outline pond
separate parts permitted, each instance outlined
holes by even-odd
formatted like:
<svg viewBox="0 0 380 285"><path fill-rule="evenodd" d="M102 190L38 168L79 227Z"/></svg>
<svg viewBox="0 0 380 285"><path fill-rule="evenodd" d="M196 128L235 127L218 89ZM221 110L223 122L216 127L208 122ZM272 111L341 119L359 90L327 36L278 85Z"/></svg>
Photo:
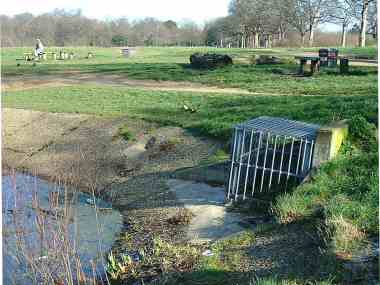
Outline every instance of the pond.
<svg viewBox="0 0 380 285"><path fill-rule="evenodd" d="M68 187L58 185L28 174L16 173L2 176L3 245L3 284L29 284L38 283L45 279L58 284L67 284L71 281L83 278L105 278L105 256L110 250L122 226L122 219L121 214L106 202Z"/></svg>

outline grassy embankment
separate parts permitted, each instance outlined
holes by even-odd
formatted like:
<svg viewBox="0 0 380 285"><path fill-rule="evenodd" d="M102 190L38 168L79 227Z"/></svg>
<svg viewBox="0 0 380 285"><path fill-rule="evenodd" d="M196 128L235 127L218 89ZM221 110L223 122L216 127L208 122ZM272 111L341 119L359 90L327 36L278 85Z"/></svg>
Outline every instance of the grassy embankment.
<svg viewBox="0 0 380 285"><path fill-rule="evenodd" d="M298 78L287 73L296 69L294 64L262 66L254 66L243 63L250 56L261 51L223 50L216 51L232 53L242 64L211 71L195 71L184 65L193 49L157 48L145 48L129 59L120 58L112 59L118 52L113 49L97 49L93 64L81 59L69 64L40 64L33 68L29 65L16 68L7 63L12 60L4 60L3 74L33 73L48 74L78 69L84 72L125 73L130 77L140 79L175 80L199 82L228 87L238 87L266 94L285 94L294 96L278 96L262 95L256 96L182 92L150 91L117 87L79 86L38 89L25 91L5 92L3 98L3 106L54 112L74 112L110 116L127 115L131 117L155 122L164 125L176 125L224 140L229 138L233 124L260 115L278 116L315 123L326 123L332 120L349 119L351 136L336 159L324 165L311 182L288 194L278 197L272 208L281 224L304 223L307 228L311 222L315 228L325 227L325 233L329 233L327 255L336 257L343 253L348 255L357 247L376 235L378 228L377 221L378 203L378 150L373 128L377 127L377 70L373 68L355 67L350 75L342 76L330 69L313 78ZM248 235L236 245L232 240L214 245L215 256L211 258L201 258L193 275L183 278L205 284L219 282L239 271L239 260L244 260L244 251L255 243L255 239ZM286 279L288 283L266 280L256 284L301 284L306 280L316 280L320 282L335 283L340 281L339 269L331 267L327 276L317 278L295 274ZM193 107L198 111L190 114L182 110L183 102ZM367 49L365 53L374 54L373 49ZM78 49L78 53L85 53L87 49ZM323 272L322 265L314 273ZM320 95L316 96L300 96L296 95ZM290 51L282 50L284 55ZM9 54L16 52L5 50Z"/></svg>

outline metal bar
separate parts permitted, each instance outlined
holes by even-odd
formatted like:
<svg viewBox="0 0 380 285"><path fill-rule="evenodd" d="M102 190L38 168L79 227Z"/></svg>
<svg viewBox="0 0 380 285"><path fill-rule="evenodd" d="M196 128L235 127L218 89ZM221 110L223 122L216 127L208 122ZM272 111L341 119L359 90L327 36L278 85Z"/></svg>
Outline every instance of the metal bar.
<svg viewBox="0 0 380 285"><path fill-rule="evenodd" d="M264 168L266 167L267 153L269 141L270 135L270 133L268 132L266 144L266 149L264 158L264 162L263 166ZM261 182L260 191L261 192L262 192L263 184L265 173L265 169L263 169Z"/></svg>
<svg viewBox="0 0 380 285"><path fill-rule="evenodd" d="M248 178L249 172L249 168L251 167L250 162L252 149L253 137L253 133L254 133L252 129L251 134L250 141L249 152L247 164L246 176L245 181L243 196L243 200L245 200L246 190Z"/></svg>
<svg viewBox="0 0 380 285"><path fill-rule="evenodd" d="M282 151L280 165L280 169L279 167L280 172L278 178L278 183L276 184L279 184L281 179L281 174L283 162L285 148L286 142L286 138L288 137L284 136Z"/></svg>
<svg viewBox="0 0 380 285"><path fill-rule="evenodd" d="M244 153L245 137L246 131L247 130L243 129L243 138L241 144L240 142L241 148L241 152L239 166L237 182L236 190L235 195L235 201L237 200L239 187L240 178L242 162L243 157L242 154Z"/></svg>
<svg viewBox="0 0 380 285"><path fill-rule="evenodd" d="M296 175L298 175L299 169L299 165L301 156L301 152L303 141L301 138L301 142L299 148L297 163L296 170Z"/></svg>
<svg viewBox="0 0 380 285"><path fill-rule="evenodd" d="M276 136L275 139L274 148L272 161L271 170L269 184L269 188L270 190L272 180L274 165L276 153L277 140L278 136Z"/></svg>
<svg viewBox="0 0 380 285"><path fill-rule="evenodd" d="M235 153L236 147L237 131L236 127L235 129L234 140L233 151L231 163L231 168L230 173L229 184L228 188L227 199L231 198L230 197L231 187L232 178L232 174L234 166Z"/></svg>
<svg viewBox="0 0 380 285"><path fill-rule="evenodd" d="M259 166L258 165L257 169L262 170L262 169L266 171L270 171L271 169L272 168L267 168ZM275 170L272 171L275 173L287 174L289 172L285 171L280 171L275 169ZM298 176L293 173L290 173L289 176L294 177L300 177L302 176Z"/></svg>
<svg viewBox="0 0 380 285"><path fill-rule="evenodd" d="M254 178L252 186L252 191L251 195L253 196L256 180L257 174L258 161L260 153L261 142L262 138L262 132L259 132L259 139L257 151L256 155L255 168Z"/></svg>
<svg viewBox="0 0 380 285"><path fill-rule="evenodd" d="M237 179L238 165L238 159L241 154L241 137L242 139L241 130L243 129L238 129L237 136L236 148L235 155L235 159L233 172L232 176L233 174L232 188L231 195L234 195L237 187L236 186Z"/></svg>
<svg viewBox="0 0 380 285"><path fill-rule="evenodd" d="M301 173L303 176L304 171L304 167L306 152L306 150L308 142L306 138L305 143L303 157L302 162L301 169Z"/></svg>
<svg viewBox="0 0 380 285"><path fill-rule="evenodd" d="M292 138L292 141L290 154L288 168L287 176L287 180L289 179L291 166L292 160L293 150L295 138Z"/></svg>
<svg viewBox="0 0 380 285"><path fill-rule="evenodd" d="M312 159L313 149L314 145L314 141L312 139L311 143L310 152L309 162L308 169L309 170L311 169Z"/></svg>

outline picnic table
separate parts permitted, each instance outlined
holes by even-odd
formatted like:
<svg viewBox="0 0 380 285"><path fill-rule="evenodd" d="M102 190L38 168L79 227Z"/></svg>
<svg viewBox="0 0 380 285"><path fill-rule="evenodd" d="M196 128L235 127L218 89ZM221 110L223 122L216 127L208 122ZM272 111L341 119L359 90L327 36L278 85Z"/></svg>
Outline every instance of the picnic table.
<svg viewBox="0 0 380 285"><path fill-rule="evenodd" d="M120 51L122 55L125 55L123 56L128 57L130 52L129 49L130 48L125 47L127 48L121 48L121 51Z"/></svg>
<svg viewBox="0 0 380 285"><path fill-rule="evenodd" d="M305 66L309 60L311 62L310 69L310 75L312 75L320 70L321 58L318 56L296 56L295 59L299 60L299 74L304 76L305 72ZM340 73L343 74L347 74L349 71L349 62L350 60L346 57L339 57L339 61Z"/></svg>
<svg viewBox="0 0 380 285"><path fill-rule="evenodd" d="M295 59L299 60L299 73L300 75L304 75L305 71L304 68L308 61L312 62L311 63L310 68L310 72L312 76L315 72L319 72L320 68L320 57L318 56L296 56Z"/></svg>

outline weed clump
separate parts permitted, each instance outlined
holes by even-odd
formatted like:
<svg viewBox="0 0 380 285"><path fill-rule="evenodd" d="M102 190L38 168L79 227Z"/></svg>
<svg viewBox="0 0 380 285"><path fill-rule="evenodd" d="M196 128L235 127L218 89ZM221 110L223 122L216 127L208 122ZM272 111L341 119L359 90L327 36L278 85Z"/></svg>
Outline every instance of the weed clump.
<svg viewBox="0 0 380 285"><path fill-rule="evenodd" d="M129 126L123 125L125 126L121 126L118 131L118 136L127 141L130 141L135 139L135 134L127 127Z"/></svg>
<svg viewBox="0 0 380 285"><path fill-rule="evenodd" d="M189 210L185 208L181 209L180 209L177 214L173 216L168 219L168 223L175 225L186 225L190 224L191 221L194 216L194 214Z"/></svg>

